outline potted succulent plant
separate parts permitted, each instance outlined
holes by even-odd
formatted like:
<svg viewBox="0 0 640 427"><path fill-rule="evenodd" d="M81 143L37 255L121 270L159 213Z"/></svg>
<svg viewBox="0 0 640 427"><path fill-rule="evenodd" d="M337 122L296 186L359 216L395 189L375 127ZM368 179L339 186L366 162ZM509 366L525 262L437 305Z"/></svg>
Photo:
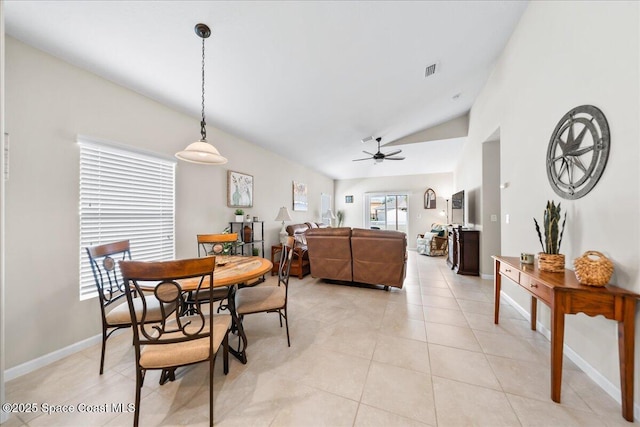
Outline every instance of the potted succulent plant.
<svg viewBox="0 0 640 427"><path fill-rule="evenodd" d="M539 237L543 252L540 252L538 256L538 268L543 271L556 272L560 272L564 271L565 259L564 255L559 253L566 220L566 211L561 230L559 226L561 215L561 210L560 203L556 206L553 201L548 201L544 214L543 220L544 232L544 240L541 233L539 224L534 217L535 227Z"/></svg>
<svg viewBox="0 0 640 427"><path fill-rule="evenodd" d="M243 222L244 209L236 209L235 212L235 222Z"/></svg>

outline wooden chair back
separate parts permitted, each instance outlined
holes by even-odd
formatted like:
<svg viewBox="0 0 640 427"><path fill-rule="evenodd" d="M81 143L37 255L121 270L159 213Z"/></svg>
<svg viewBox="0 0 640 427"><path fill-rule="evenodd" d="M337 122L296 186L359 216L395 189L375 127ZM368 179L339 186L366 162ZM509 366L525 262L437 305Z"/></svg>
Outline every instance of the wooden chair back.
<svg viewBox="0 0 640 427"><path fill-rule="evenodd" d="M295 242L295 238L292 236L288 236L286 241L282 248L280 262L278 268L278 286L284 285L287 290L288 295L288 286L291 267L293 259ZM285 296L285 307L286 305L286 298Z"/></svg>
<svg viewBox="0 0 640 427"><path fill-rule="evenodd" d="M130 245L129 240L120 241L86 248L99 297L103 318L104 320L105 312L105 308L124 297L124 284L118 266L118 261L125 260L131 260Z"/></svg>
<svg viewBox="0 0 640 427"><path fill-rule="evenodd" d="M236 244L238 240L238 233L223 233L219 234L197 234L198 250L198 256L217 255L234 255L236 252Z"/></svg>
<svg viewBox="0 0 640 427"><path fill-rule="evenodd" d="M207 291L210 296L213 288L213 274L215 266L215 256L182 260L149 262L139 261L123 261L119 263L126 286L125 290L133 319L134 343L138 342L144 345L171 342L178 342L208 336L208 332L204 333L205 321L205 315L201 308L200 299L196 298L195 305L190 312L199 319L190 318L188 322L183 322L181 318L184 314L184 293L180 284L179 279L200 278L199 283L195 292L196 296L201 292ZM153 283L153 295L159 302L163 313L161 325L146 323L148 314L145 303L141 315L135 317L133 305L134 292L139 293L144 292L142 288L149 289L149 282ZM152 296L148 294L147 299Z"/></svg>

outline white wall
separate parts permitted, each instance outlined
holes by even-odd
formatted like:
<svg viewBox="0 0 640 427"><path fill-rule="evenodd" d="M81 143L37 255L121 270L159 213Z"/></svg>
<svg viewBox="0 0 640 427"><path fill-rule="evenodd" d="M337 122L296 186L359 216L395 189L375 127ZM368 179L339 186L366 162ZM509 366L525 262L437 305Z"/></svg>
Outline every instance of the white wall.
<svg viewBox="0 0 640 427"><path fill-rule="evenodd" d="M439 214L446 207L445 198L450 198L452 192L453 173L447 173L431 174L398 176L379 178L370 178L339 180L335 181L335 200L334 204L336 211L341 210L345 212L345 221L343 226L360 228L364 227L364 193L371 192L406 191L409 195L407 244L409 248L415 248L417 234L427 231L432 223L445 223L447 219ZM436 209L424 209L424 194L427 188L432 188L436 194ZM355 201L351 204L345 203L345 195L353 195ZM449 201L449 210L451 206Z"/></svg>
<svg viewBox="0 0 640 427"><path fill-rule="evenodd" d="M4 137L5 129L5 31L4 12L4 0L0 0L0 181L0 288L0 402L6 402L5 393L5 361L6 357L5 344L5 276L4 278L5 270L4 262L5 256L5 227L4 229L5 207L4 164L4 159L5 141ZM4 422L9 418L9 414L4 411L0 411L0 423Z"/></svg>
<svg viewBox="0 0 640 427"><path fill-rule="evenodd" d="M476 186L481 180L481 145L496 129L500 128L501 180L510 184L501 194L501 245L503 255L517 255L521 252L540 252L540 246L531 217L541 218L547 200L561 201L563 209L569 213L561 252L566 255L567 268L571 268L572 260L588 249L600 250L615 263L614 284L640 293L638 270L640 233L638 227L640 178L638 168L640 131L639 2L531 2L471 111L470 132L461 161L456 170L456 187ZM611 131L611 149L607 167L595 188L583 198L573 201L561 199L553 191L546 176L545 161L547 147L552 131L562 116L572 108L584 104L596 105L606 115ZM566 318L565 343L612 384L619 388L616 324L601 317L591 318L583 314ZM528 296L513 284L503 290L524 308L529 311ZM540 321L549 328L549 311L545 306L538 313ZM636 369L635 395L638 402L638 369ZM505 223L505 214L510 214L510 224ZM638 367L640 352L636 352L635 362Z"/></svg>
<svg viewBox="0 0 640 427"><path fill-rule="evenodd" d="M493 260L492 256L499 255L501 251L500 244L500 187L500 141L489 141L482 144L482 173L481 202L477 205L481 210L481 218L480 222L481 226L477 228L481 231L480 238L480 271L483 276L491 276L493 273ZM496 215L497 219L495 222L491 221L491 215Z"/></svg>
<svg viewBox="0 0 640 427"><path fill-rule="evenodd" d="M78 288L79 228L78 214L79 182L79 153L76 141L77 134L114 141L171 156L199 137L199 119L187 116L7 37L6 44L6 124L10 137L10 177L6 189L7 228L6 239L6 368L10 368L98 334L100 330L99 310L96 299L80 302ZM320 219L320 193L333 194L333 180L217 129L208 128L208 138L230 162L225 166L217 167L178 163L176 180L176 254L178 258L197 256L195 234L221 231L233 217L233 209L226 206L226 174L228 169L254 175L254 207L244 211L265 221L267 257L271 245L277 242L280 224L273 220L280 206L292 206L292 180L301 181L308 185L310 207L308 212L293 212L294 220Z"/></svg>

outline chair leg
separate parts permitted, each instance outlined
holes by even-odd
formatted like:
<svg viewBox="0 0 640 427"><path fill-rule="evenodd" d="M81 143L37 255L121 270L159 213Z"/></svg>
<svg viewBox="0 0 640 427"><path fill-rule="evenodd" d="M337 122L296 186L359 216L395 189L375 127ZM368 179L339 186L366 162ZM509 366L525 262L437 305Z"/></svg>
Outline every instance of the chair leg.
<svg viewBox="0 0 640 427"><path fill-rule="evenodd" d="M229 344L228 335L229 331L227 331L223 341L223 370L225 375L227 375L229 371Z"/></svg>
<svg viewBox="0 0 640 427"><path fill-rule="evenodd" d="M209 412L209 427L213 427L214 415L213 404L214 406L213 397L213 376L215 364L215 360L216 354L212 354L210 361L209 378L210 383L209 386L209 401L210 405Z"/></svg>
<svg viewBox="0 0 640 427"><path fill-rule="evenodd" d="M159 382L160 385L164 385L166 382L171 381L175 381L175 372L176 368L172 368L174 369L163 369L161 375Z"/></svg>
<svg viewBox="0 0 640 427"><path fill-rule="evenodd" d="M288 323L288 318L286 310L286 307L284 311L284 316L286 328L287 338L288 343L288 347L290 347L290 339Z"/></svg>
<svg viewBox="0 0 640 427"><path fill-rule="evenodd" d="M237 351L240 352L241 345L242 343L242 339L239 333L238 332L238 347ZM239 315L238 318L238 323L241 324L243 320L243 315ZM239 326L235 328L239 332Z"/></svg>
<svg viewBox="0 0 640 427"><path fill-rule="evenodd" d="M139 423L140 409L141 391L143 384L144 378L141 367L137 366L136 369L136 390L134 414L134 427L138 427Z"/></svg>
<svg viewBox="0 0 640 427"><path fill-rule="evenodd" d="M103 326L102 348L101 352L100 371L100 375L104 374L103 373L104 363L105 357L106 343L107 337L106 330Z"/></svg>

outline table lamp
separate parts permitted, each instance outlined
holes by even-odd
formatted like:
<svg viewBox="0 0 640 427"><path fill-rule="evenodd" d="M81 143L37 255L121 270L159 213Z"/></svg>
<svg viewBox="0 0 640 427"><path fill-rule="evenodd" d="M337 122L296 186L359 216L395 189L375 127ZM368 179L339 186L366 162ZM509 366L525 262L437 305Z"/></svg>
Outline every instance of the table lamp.
<svg viewBox="0 0 640 427"><path fill-rule="evenodd" d="M292 221L291 215L286 207L281 207L276 218L274 219L277 221L282 221L282 226L279 234L280 236L280 243L284 245L286 242L287 237L287 233L285 229L285 224L284 226L285 221Z"/></svg>
<svg viewBox="0 0 640 427"><path fill-rule="evenodd" d="M329 218L329 226L332 226L332 222L336 217L332 211L332 209L328 209L325 214L324 216L325 218Z"/></svg>

